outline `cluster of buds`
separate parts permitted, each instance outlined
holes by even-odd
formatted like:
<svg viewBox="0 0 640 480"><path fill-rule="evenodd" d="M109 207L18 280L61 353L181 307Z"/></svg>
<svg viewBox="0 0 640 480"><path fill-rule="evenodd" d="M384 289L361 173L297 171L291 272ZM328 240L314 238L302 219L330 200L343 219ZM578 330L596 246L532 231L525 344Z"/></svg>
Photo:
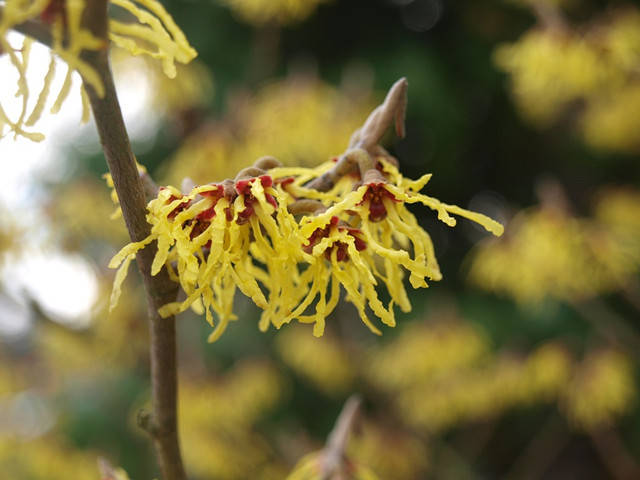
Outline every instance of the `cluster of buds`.
<svg viewBox="0 0 640 480"><path fill-rule="evenodd" d="M369 319L368 309L386 325L395 326L394 304L407 313L412 308L402 281L407 270L413 288L427 287L426 280L439 280L441 276L430 237L406 207L407 203L421 203L436 211L440 219L452 227L455 223L452 213L471 219L498 236L502 233L502 226L486 216L443 203L419 192L429 180L430 174L412 182L401 175L395 159L377 143L392 118L403 119L407 80L402 79L395 84L384 103L373 112L361 130L355 134L347 151L340 157L314 168L284 167L273 157L264 157L237 175L235 179L179 190L173 187L163 187L148 205L147 221L152 225L151 235L142 241L130 244L115 256L109 266L119 267L111 304L115 306L128 265L138 251L156 239L157 249L151 272L153 276L166 266L172 279L180 284L187 299L162 306L159 312L162 316L170 316L191 308L206 315L207 320L214 326L214 314L218 317L210 341L217 339L234 317L232 309L234 295L237 288L263 310L259 326L264 332L271 324L278 328L293 320L313 324L313 335L322 336L325 326L325 319L337 305L342 287L364 323L376 334L382 333ZM380 300L377 290L381 283L385 285L392 300L387 306Z"/></svg>

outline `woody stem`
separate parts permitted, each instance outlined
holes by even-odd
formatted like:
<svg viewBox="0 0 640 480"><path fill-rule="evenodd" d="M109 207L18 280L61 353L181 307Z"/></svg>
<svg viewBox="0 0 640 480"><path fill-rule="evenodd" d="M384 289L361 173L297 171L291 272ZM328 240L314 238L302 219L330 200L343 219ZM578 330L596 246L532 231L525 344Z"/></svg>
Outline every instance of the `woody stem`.
<svg viewBox="0 0 640 480"><path fill-rule="evenodd" d="M137 263L144 282L149 312L151 381L153 411L147 423L154 442L162 474L163 480L185 480L186 476L182 461L177 432L177 373L175 317L161 318L157 312L159 307L176 299L177 285L169 279L166 268L153 277L150 273L157 246L154 242L137 254ZM150 227L146 220L145 188L138 172L119 104L109 63L107 25L107 0L88 0L83 18L84 24L95 36L104 40L105 48L97 51L85 51L82 58L96 70L104 86L104 94L101 98L90 84L85 84L105 156L119 200L125 222L132 241L140 241L149 235Z"/></svg>

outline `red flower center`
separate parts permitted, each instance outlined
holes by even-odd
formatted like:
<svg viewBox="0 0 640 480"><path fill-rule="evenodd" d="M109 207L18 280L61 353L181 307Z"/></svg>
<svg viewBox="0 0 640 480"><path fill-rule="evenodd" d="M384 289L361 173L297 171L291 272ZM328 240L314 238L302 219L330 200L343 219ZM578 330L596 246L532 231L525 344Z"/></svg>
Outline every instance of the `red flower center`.
<svg viewBox="0 0 640 480"><path fill-rule="evenodd" d="M369 202L369 220L373 222L377 222L386 218L387 214L387 210L384 204L384 199L389 198L395 202L399 202L392 193L387 190L384 183L372 183L367 185L368 187L361 202L357 205L361 205L365 202Z"/></svg>
<svg viewBox="0 0 640 480"><path fill-rule="evenodd" d="M251 184L257 180L259 180L264 188L272 187L274 181L270 175L263 175L259 177L239 180L235 184L235 188L238 194L244 196L244 203L245 207L243 211L239 212L237 222L241 224L247 223L249 219L254 213L255 210L254 205L258 201L251 192ZM276 199L270 194L265 192L265 200L277 209L278 205Z"/></svg>
<svg viewBox="0 0 640 480"><path fill-rule="evenodd" d="M366 242L359 236L363 233L358 229L342 225L339 225L339 217L333 216L327 226L323 228L317 228L308 239L307 244L302 247L306 253L311 254L315 246L324 238L328 237L334 228L340 231L347 231L354 239L354 243L357 251L361 251L366 249ZM348 244L337 240L331 247L326 249L324 253L326 258L330 260L335 249L337 261L344 261L348 260Z"/></svg>

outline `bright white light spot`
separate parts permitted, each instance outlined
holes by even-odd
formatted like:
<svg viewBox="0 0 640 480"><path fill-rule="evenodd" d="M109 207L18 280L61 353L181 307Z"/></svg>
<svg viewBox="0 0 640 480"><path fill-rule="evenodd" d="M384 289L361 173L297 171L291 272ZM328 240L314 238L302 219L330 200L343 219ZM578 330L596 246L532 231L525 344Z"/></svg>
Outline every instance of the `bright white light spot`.
<svg viewBox="0 0 640 480"><path fill-rule="evenodd" d="M47 254L43 253L34 253L26 254L23 261L5 269L5 275L4 282L13 289L22 290L34 299L49 317L72 328L83 328L88 326L90 322L90 312L98 297L98 284L95 273L87 261L78 255L67 255L56 252Z"/></svg>

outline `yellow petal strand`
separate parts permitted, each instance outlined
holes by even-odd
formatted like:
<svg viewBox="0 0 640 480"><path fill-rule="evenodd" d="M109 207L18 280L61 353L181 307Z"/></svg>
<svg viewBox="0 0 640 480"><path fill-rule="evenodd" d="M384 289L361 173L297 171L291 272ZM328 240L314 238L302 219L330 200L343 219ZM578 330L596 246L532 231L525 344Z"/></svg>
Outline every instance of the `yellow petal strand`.
<svg viewBox="0 0 640 480"><path fill-rule="evenodd" d="M49 96L51 84L55 75L56 67L56 62L55 57L51 54L49 66L44 78L43 86L40 92L36 103L25 125L32 126L39 120L44 110L45 104Z"/></svg>
<svg viewBox="0 0 640 480"><path fill-rule="evenodd" d="M85 87L83 83L80 90L81 92L82 110L81 123L84 124L88 123L90 119L91 111L89 99Z"/></svg>
<svg viewBox="0 0 640 480"><path fill-rule="evenodd" d="M51 113L55 114L59 112L64 102L67 98L70 92L72 83L72 70L73 69L69 68L65 76L63 84L53 105L51 109Z"/></svg>
<svg viewBox="0 0 640 480"><path fill-rule="evenodd" d="M481 225L488 231L497 236L501 236L504 231L504 226L485 215L467 210L454 205L445 205L445 207L450 213L464 217Z"/></svg>
<svg viewBox="0 0 640 480"><path fill-rule="evenodd" d="M113 311L117 305L121 294L121 287L127 275L130 263L135 257L135 253L125 256L124 260L118 269L115 276L110 301L109 312Z"/></svg>
<svg viewBox="0 0 640 480"><path fill-rule="evenodd" d="M127 245L120 250L111 260L108 267L112 269L118 267L125 259L127 257L133 254L134 255L152 241L155 237L151 235L141 241L137 242L133 242Z"/></svg>
<svg viewBox="0 0 640 480"><path fill-rule="evenodd" d="M341 262L336 261L336 256L334 253L331 260L332 264L332 273L340 282L345 289L348 295L347 300L354 304L362 321L371 331L377 335L382 335L381 331L371 323L366 314L366 297L358 289L356 281L360 272L347 262L344 271L340 265Z"/></svg>
<svg viewBox="0 0 640 480"><path fill-rule="evenodd" d="M161 4L154 0L141 0L137 2L148 10L143 10L130 0L110 0L113 4L117 5L131 13L141 24L122 23L116 20L110 20L110 39L119 46L126 49L133 55L145 54L161 60L164 73L172 79L176 76L175 60L186 64L196 57L197 53L189 44L185 36Z"/></svg>
<svg viewBox="0 0 640 480"><path fill-rule="evenodd" d="M314 232L316 228L324 228L330 221L333 216L338 216L346 211L354 208L357 204L361 202L366 192L368 187L362 185L360 188L345 195L342 201L334 205L322 213L313 217L303 217L300 230L301 233L306 239Z"/></svg>

